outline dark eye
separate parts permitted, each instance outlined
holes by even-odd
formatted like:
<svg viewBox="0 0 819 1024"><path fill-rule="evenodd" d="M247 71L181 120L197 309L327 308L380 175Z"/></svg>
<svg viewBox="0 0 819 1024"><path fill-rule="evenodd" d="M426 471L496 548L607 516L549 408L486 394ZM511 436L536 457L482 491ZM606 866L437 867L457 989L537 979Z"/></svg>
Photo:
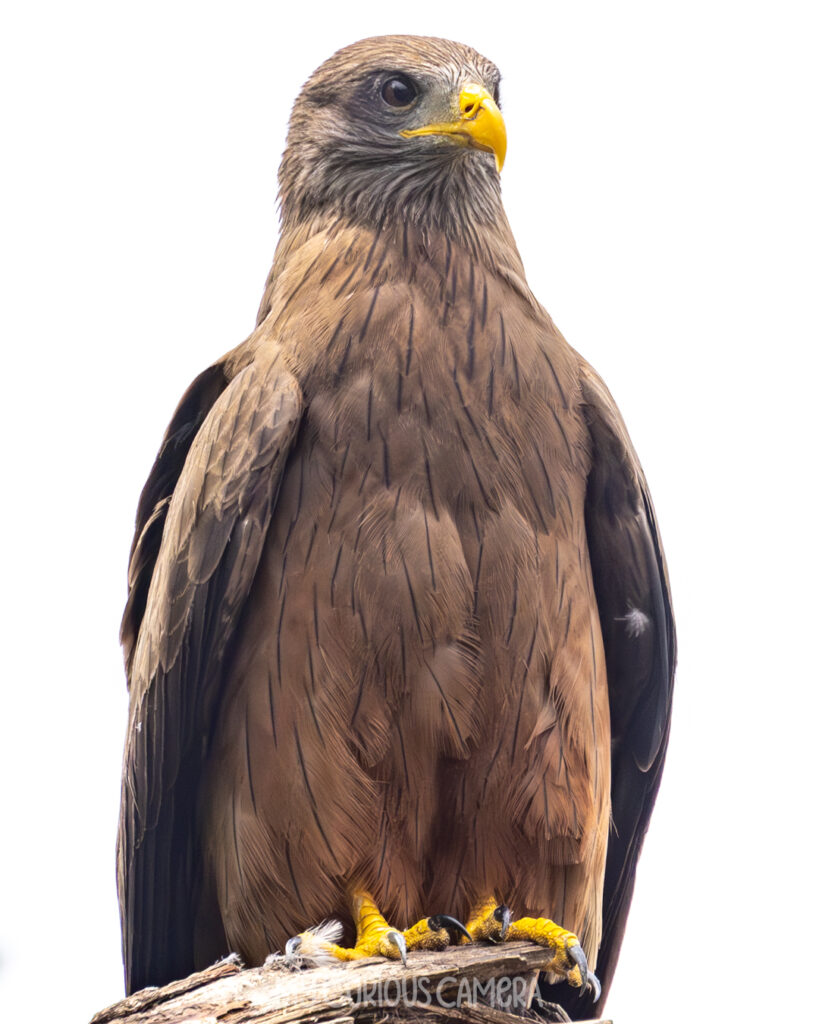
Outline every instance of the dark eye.
<svg viewBox="0 0 819 1024"><path fill-rule="evenodd" d="M382 87L381 94L385 102L393 107L399 108L408 107L416 98L418 94L417 87L408 79L402 76L396 76L387 80Z"/></svg>

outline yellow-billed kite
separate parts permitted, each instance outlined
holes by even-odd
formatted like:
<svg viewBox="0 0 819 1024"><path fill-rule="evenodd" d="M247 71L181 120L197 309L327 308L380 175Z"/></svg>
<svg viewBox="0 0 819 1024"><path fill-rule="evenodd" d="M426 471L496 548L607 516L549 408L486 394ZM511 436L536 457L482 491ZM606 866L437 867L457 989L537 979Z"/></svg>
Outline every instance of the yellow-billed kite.
<svg viewBox="0 0 819 1024"><path fill-rule="evenodd" d="M553 948L552 979L569 978L552 996L580 1014L611 981L632 892L636 862L659 782L668 738L675 640L663 553L645 480L620 414L599 376L565 341L531 292L501 203L499 171L507 148L495 66L467 46L430 38L386 37L362 41L337 53L313 74L295 104L281 170L281 236L253 334L193 382L172 419L139 505L122 632L130 689L118 863L127 989L163 984L236 950L252 965L284 946L345 958L381 953L392 957L457 940L460 920L474 939L530 938ZM346 948L309 929L328 917L359 927Z"/></svg>

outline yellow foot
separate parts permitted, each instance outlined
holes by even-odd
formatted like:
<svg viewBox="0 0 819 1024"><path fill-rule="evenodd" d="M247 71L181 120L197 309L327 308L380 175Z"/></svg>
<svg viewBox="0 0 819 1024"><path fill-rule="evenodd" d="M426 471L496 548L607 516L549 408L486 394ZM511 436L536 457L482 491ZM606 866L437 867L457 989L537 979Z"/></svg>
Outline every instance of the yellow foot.
<svg viewBox="0 0 819 1024"><path fill-rule="evenodd" d="M454 933L469 938L468 930L458 921L447 915L437 915L423 919L405 931L397 930L389 925L370 896L363 892L355 892L352 901L357 934L355 947L338 946L335 940L340 937L340 926L333 922L332 934L326 925L302 933L289 940L286 947L287 956L297 955L319 961L330 959L348 961L378 956L401 960L406 965L407 952L415 950L442 950L452 943Z"/></svg>
<svg viewBox="0 0 819 1024"><path fill-rule="evenodd" d="M512 922L509 908L492 899L487 899L477 906L468 919L467 928L473 938L495 942L510 941L530 941L551 949L554 958L543 969L565 978L574 987L590 987L594 994L594 1002L599 998L601 991L600 983L594 973L589 970L586 956L577 936L548 919L526 917Z"/></svg>
<svg viewBox="0 0 819 1024"><path fill-rule="evenodd" d="M511 911L507 906L498 904L494 899L487 899L477 906L468 919L466 927L473 939L494 942L502 942L506 938L511 919Z"/></svg>

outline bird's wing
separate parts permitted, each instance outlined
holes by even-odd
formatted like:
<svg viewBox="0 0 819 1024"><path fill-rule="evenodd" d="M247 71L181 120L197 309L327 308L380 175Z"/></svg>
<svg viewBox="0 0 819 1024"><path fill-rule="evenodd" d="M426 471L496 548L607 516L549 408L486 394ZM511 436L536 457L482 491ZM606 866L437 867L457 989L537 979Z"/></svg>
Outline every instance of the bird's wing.
<svg viewBox="0 0 819 1024"><path fill-rule="evenodd" d="M219 694L222 667L254 577L286 461L300 418L303 400L295 378L275 355L258 357L228 382L216 367L197 379L178 409L143 494L131 562L130 594L123 625L131 698L125 750L118 848L118 877L127 991L185 976L193 967L193 917L201 912L196 895L199 868L194 853L196 787Z"/></svg>
<svg viewBox="0 0 819 1024"><path fill-rule="evenodd" d="M170 502L194 438L216 400L229 383L221 360L201 373L191 384L182 398L164 435L161 446L138 503L135 531L130 553L128 577L128 596L121 624L120 634L129 687L133 657L166 518Z"/></svg>
<svg viewBox="0 0 819 1024"><path fill-rule="evenodd" d="M603 900L603 933L597 968L604 992L608 989L617 961L633 891L636 866L660 781L668 742L676 648L674 621L664 554L647 483L622 418L606 386L592 368L580 360L580 377L585 413L592 444L592 462L588 480L585 519L596 597L605 647L612 732L612 827L609 838ZM568 1008L570 1015L595 1015L587 994L587 1005Z"/></svg>

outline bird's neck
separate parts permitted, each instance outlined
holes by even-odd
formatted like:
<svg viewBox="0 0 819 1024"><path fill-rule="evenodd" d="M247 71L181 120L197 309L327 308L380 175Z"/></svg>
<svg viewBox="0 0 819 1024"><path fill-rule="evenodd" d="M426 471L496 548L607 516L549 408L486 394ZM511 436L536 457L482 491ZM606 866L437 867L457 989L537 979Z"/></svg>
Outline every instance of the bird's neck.
<svg viewBox="0 0 819 1024"><path fill-rule="evenodd" d="M316 236L358 238L363 248L381 252L391 249L402 254L403 261L408 267L419 261L439 268L442 277L446 277L453 254L458 251L493 274L502 278L531 303L538 305L527 285L524 268L503 208L500 204L494 219L485 222L473 221L466 226L455 215L446 228L396 216L385 216L378 223L335 211L317 211L305 218L283 218L281 234L267 287L296 252L304 248Z"/></svg>

